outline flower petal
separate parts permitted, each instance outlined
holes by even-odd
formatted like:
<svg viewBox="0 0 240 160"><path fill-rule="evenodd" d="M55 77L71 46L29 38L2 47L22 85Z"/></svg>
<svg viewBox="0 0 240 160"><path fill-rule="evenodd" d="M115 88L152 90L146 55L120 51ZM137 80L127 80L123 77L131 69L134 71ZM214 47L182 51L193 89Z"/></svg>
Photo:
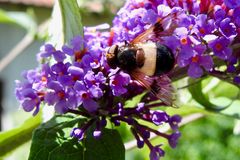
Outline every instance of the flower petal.
<svg viewBox="0 0 240 160"><path fill-rule="evenodd" d="M98 103L95 101L89 98L90 99L84 99L83 102L83 107L90 112L92 112L96 111L99 107Z"/></svg>
<svg viewBox="0 0 240 160"><path fill-rule="evenodd" d="M188 75L193 78L198 78L202 76L203 72L199 65L196 63L191 63L188 70Z"/></svg>
<svg viewBox="0 0 240 160"><path fill-rule="evenodd" d="M60 114L63 114L67 112L68 110L67 104L65 100L62 100L58 102L55 106L55 111Z"/></svg>

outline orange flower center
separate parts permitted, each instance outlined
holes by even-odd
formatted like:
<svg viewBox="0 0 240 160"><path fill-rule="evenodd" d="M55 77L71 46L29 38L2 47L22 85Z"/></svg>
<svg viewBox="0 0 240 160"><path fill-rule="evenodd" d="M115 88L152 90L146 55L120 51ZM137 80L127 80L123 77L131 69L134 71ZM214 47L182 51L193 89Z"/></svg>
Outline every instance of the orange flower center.
<svg viewBox="0 0 240 160"><path fill-rule="evenodd" d="M87 93L83 93L82 96L83 99L89 98L88 97Z"/></svg>
<svg viewBox="0 0 240 160"><path fill-rule="evenodd" d="M59 72L59 76L61 76L65 74L63 72Z"/></svg>
<svg viewBox="0 0 240 160"><path fill-rule="evenodd" d="M117 80L113 80L112 84L117 85L118 85L118 81Z"/></svg>
<svg viewBox="0 0 240 160"><path fill-rule="evenodd" d="M73 78L73 81L76 81L80 79L76 76L73 76L72 80Z"/></svg>
<svg viewBox="0 0 240 160"><path fill-rule="evenodd" d="M77 52L74 52L75 57L75 61L80 62L81 62L81 52L79 51L75 51Z"/></svg>
<svg viewBox="0 0 240 160"><path fill-rule="evenodd" d="M94 59L94 62L97 64L100 62L96 59Z"/></svg>
<svg viewBox="0 0 240 160"><path fill-rule="evenodd" d="M34 99L35 103L38 103L39 102L38 98L36 98Z"/></svg>
<svg viewBox="0 0 240 160"><path fill-rule="evenodd" d="M205 29L204 28L200 28L199 31L201 34L205 34Z"/></svg>
<svg viewBox="0 0 240 160"><path fill-rule="evenodd" d="M95 82L97 81L93 80L90 82L94 85L97 83Z"/></svg>
<svg viewBox="0 0 240 160"><path fill-rule="evenodd" d="M45 94L45 92L39 92L36 94L40 97L43 97Z"/></svg>
<svg viewBox="0 0 240 160"><path fill-rule="evenodd" d="M215 45L215 47L218 51L222 50L223 47L222 44L218 43Z"/></svg>
<svg viewBox="0 0 240 160"><path fill-rule="evenodd" d="M44 76L42 76L41 79L42 82L47 82L47 78Z"/></svg>
<svg viewBox="0 0 240 160"><path fill-rule="evenodd" d="M186 37L182 38L181 38L180 42L181 40L181 44L185 45L189 42L188 41Z"/></svg>
<svg viewBox="0 0 240 160"><path fill-rule="evenodd" d="M230 32L229 28L225 28L224 30L226 33L230 33Z"/></svg>
<svg viewBox="0 0 240 160"><path fill-rule="evenodd" d="M60 99L64 98L65 94L63 91L61 91L57 93L58 97L62 98Z"/></svg>
<svg viewBox="0 0 240 160"><path fill-rule="evenodd" d="M192 30L193 29L193 25L192 24L189 26L189 30Z"/></svg>
<svg viewBox="0 0 240 160"><path fill-rule="evenodd" d="M74 53L75 57L75 61L80 62L81 62L82 58L87 51L87 49L85 48L81 51L75 51Z"/></svg>
<svg viewBox="0 0 240 160"><path fill-rule="evenodd" d="M193 58L192 56L192 62L193 62L197 63L199 61L199 57L198 56L194 56Z"/></svg>

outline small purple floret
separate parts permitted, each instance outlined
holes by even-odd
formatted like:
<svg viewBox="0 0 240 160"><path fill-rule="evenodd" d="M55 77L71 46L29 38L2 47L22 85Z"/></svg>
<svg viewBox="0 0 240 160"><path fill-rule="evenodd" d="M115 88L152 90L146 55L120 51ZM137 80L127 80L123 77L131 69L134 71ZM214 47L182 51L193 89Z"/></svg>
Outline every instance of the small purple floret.
<svg viewBox="0 0 240 160"><path fill-rule="evenodd" d="M161 146L155 146L155 147L151 149L150 154L150 160L159 160L161 156L162 157L163 157L165 153L160 147Z"/></svg>
<svg viewBox="0 0 240 160"><path fill-rule="evenodd" d="M169 117L166 113L167 112L155 111L154 111L152 115L152 120L154 124L159 125L163 124L163 123L168 121Z"/></svg>
<svg viewBox="0 0 240 160"><path fill-rule="evenodd" d="M80 141L84 138L84 130L78 128L74 128L70 134L71 137L75 137L78 138L79 142Z"/></svg>
<svg viewBox="0 0 240 160"><path fill-rule="evenodd" d="M179 137L180 139L181 133L180 132L176 132L172 134L171 134L168 139L169 145L173 148L175 148L177 144Z"/></svg>

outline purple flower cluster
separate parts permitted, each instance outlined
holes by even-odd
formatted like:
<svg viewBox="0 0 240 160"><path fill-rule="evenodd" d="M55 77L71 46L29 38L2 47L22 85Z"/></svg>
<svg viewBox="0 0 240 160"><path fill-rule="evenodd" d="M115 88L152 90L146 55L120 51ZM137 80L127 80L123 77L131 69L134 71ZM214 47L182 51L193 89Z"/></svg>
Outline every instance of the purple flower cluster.
<svg viewBox="0 0 240 160"><path fill-rule="evenodd" d="M35 115L39 109L39 105L43 102L50 106L54 106L56 111L61 114L68 112L69 110L76 109L81 105L87 112L91 113L96 112L100 107L97 101L101 101L107 93L116 96L120 96L128 91L124 88L130 83L130 76L127 74L122 72L116 73L116 71L109 68L106 63L104 56L107 38L104 34L99 32L95 33L97 29L87 28L86 27L84 39L78 36L71 40L71 46L64 45L61 50L57 50L52 44L45 44L40 50L38 57L40 61L44 61L47 63L41 64L41 69L27 71L23 74L26 81L22 82L17 81L17 85L16 94L18 99L22 104L24 110L31 111L36 107ZM74 60L67 60L72 58L73 56ZM47 59L53 59L50 61Z"/></svg>
<svg viewBox="0 0 240 160"><path fill-rule="evenodd" d="M190 77L197 78L207 74L213 75L220 78L225 77L235 83L240 84L240 58L239 54L240 50L239 28L240 24L240 7L238 2L227 0L200 0L202 1L192 0L181 1L173 0L128 0L124 6L122 7L113 21L113 25L110 31L103 31L105 25L84 28L84 33L83 37L77 36L73 38L69 45L65 45L58 49L51 44L46 44L42 46L38 55L38 59L41 63L39 68L23 72L24 82L16 81L16 95L22 106L25 111L29 112L34 110L33 115L37 114L41 105L47 105L47 107L54 107L56 112L60 114L71 113L84 116L89 120L79 128L73 128L71 136L82 140L85 136L86 131L91 126L95 126L94 137L99 138L101 135L101 131L106 125L108 120L117 126L122 123L126 123L131 126L131 131L137 141L137 145L140 149L146 144L150 149L150 160L156 160L163 156L164 152L161 148L162 144L154 145L149 141L150 133L153 133L168 140L170 146L174 148L180 135L178 129L178 125L181 119L178 115L171 116L156 107L167 105L159 101L148 92L136 106L126 107L125 102L135 96L143 93L146 89L143 87L128 74L118 69L112 69L108 66L105 55L106 51L111 45L121 43L125 41L130 42L139 35L154 25L159 19L163 19L163 32L148 40L164 44L172 50L176 58L176 66L172 72L180 68L186 68L187 73ZM154 124L157 126L165 124L169 125L172 131L170 134L163 133L148 126L141 124L139 120ZM176 15L165 20L163 17L167 17L170 15Z"/></svg>
<svg viewBox="0 0 240 160"><path fill-rule="evenodd" d="M181 119L179 116L169 116L166 112L154 109L157 107L166 105L158 101L154 104L149 104L157 98L151 98L152 94L147 94L137 106L125 107L125 102L138 94L142 94L145 89L134 80L132 80L130 75L118 69L112 69L107 65L105 54L107 49L112 41L111 32L100 32L103 25L95 27L89 27L84 29L84 37L77 36L73 38L69 45L65 45L60 49L55 48L52 44L46 44L42 46L37 56L41 66L35 70L24 71L24 80L21 82L17 80L16 95L22 106L25 111L29 112L34 110L34 115L37 114L41 105L48 107L54 107L56 112L60 114L72 113L86 117L88 120L79 128L74 128L71 133L71 136L81 140L85 137L85 132L92 126L96 126L93 135L96 138L100 138L102 129L107 125L107 119L117 126L122 123L126 123L130 125L133 134L136 138L138 147L142 148L145 143L153 150L160 151L160 145L154 147L150 142L150 133L154 133L168 140L171 146L175 147L180 134L178 130L178 124ZM158 125L168 124L172 129L172 134L162 133L140 123L139 119Z"/></svg>
<svg viewBox="0 0 240 160"><path fill-rule="evenodd" d="M130 0L125 5L118 13L113 22L114 37L115 43L126 40L130 41L149 28L160 18L171 14L180 13L174 22L178 25L172 27L172 31L169 35L159 36L152 41L160 42L172 49L176 57L178 67L182 68L183 67L187 68L189 77L198 78L206 74L212 74L220 78L225 77L236 83L240 83L238 80L240 75L239 56L238 57L240 43L239 42L239 29L240 21L239 16L240 10L240 6L239 2L231 0L219 0L215 1L211 0L203 0L199 1L195 0L180 1L172 0L138 0L140 1ZM171 30L171 25L165 27L163 23L164 32ZM224 65L226 66L224 70L218 69Z"/></svg>

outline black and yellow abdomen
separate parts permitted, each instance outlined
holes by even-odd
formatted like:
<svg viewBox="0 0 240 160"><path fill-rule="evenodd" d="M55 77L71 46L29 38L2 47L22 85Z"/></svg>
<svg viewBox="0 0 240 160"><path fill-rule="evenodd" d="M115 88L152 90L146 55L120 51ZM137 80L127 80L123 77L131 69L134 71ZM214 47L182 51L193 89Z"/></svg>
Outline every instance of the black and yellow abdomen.
<svg viewBox="0 0 240 160"><path fill-rule="evenodd" d="M143 66L139 68L139 70L149 76L152 76L165 74L169 72L173 67L175 63L175 59L173 54L171 50L167 47L165 45L157 44L159 43L147 42L149 43L138 44L138 47L143 49L145 59L144 62Z"/></svg>
<svg viewBox="0 0 240 160"><path fill-rule="evenodd" d="M172 70L173 66L174 68L175 60L174 55L171 50L167 46L159 44L156 44L157 48L156 53L156 64L155 75L160 75L165 74Z"/></svg>

